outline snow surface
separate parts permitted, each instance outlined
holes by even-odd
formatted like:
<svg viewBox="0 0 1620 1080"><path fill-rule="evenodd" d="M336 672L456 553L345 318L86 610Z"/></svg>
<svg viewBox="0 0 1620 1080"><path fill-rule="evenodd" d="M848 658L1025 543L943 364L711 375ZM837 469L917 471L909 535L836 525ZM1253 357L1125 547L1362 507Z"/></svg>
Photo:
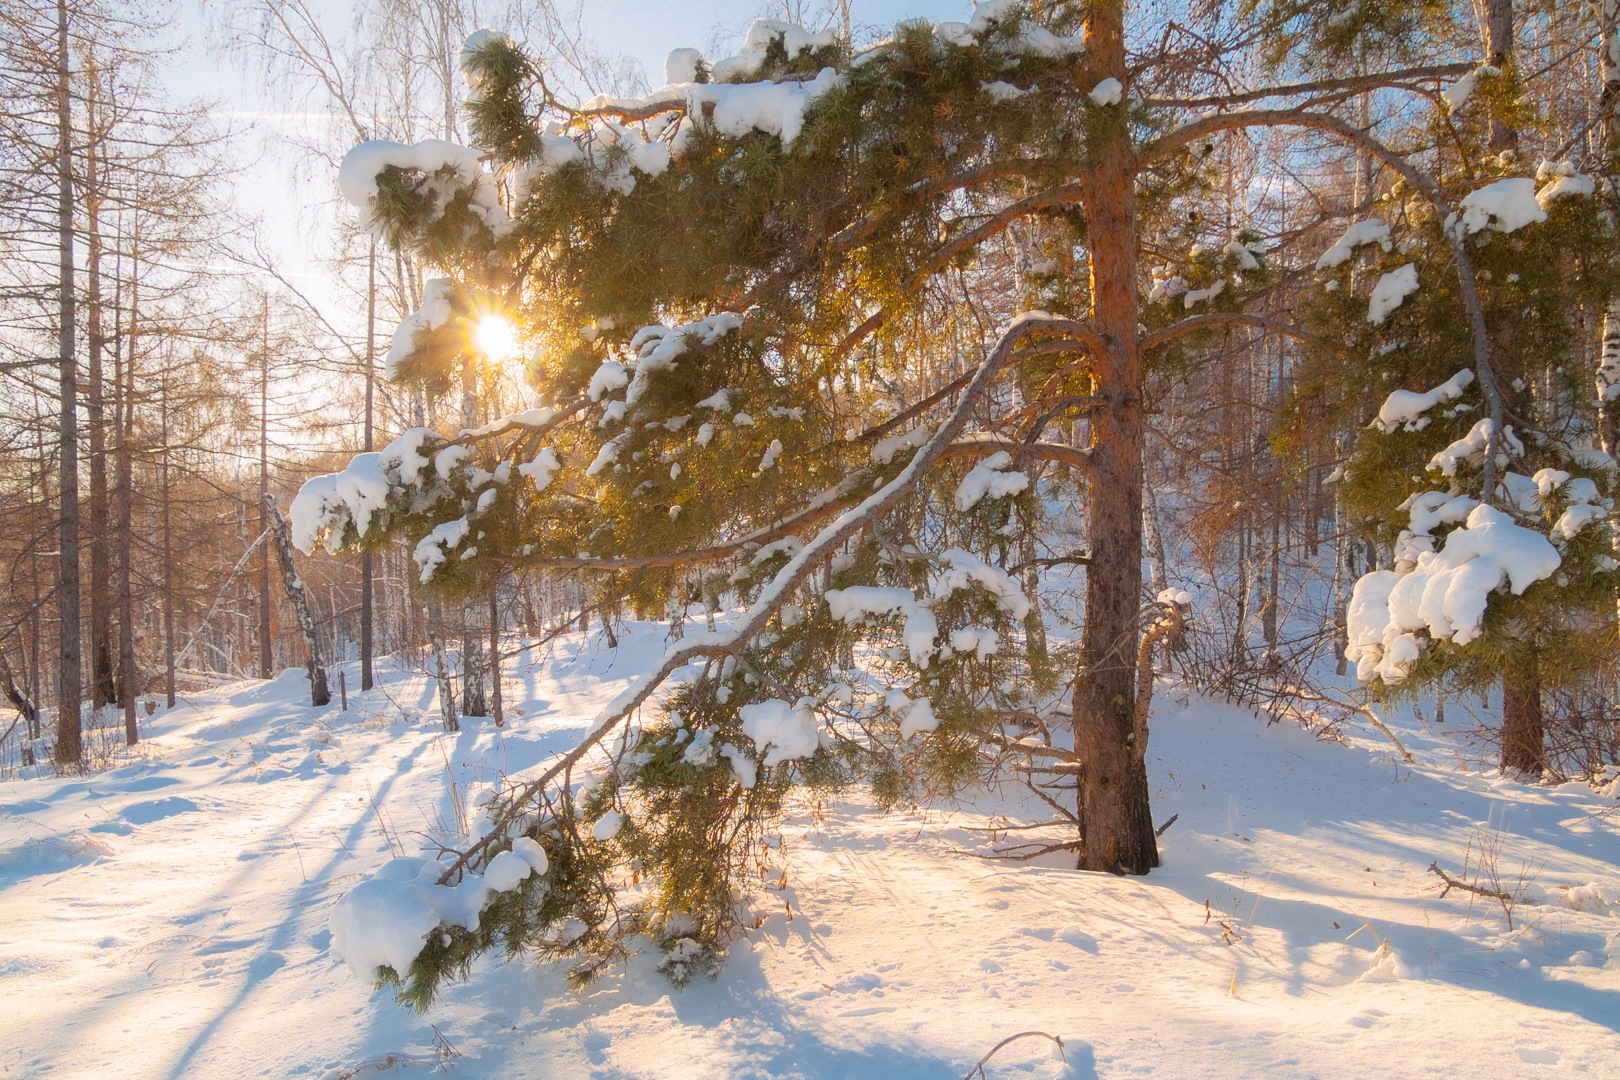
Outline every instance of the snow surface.
<svg viewBox="0 0 1620 1080"><path fill-rule="evenodd" d="M1005 793L882 816L861 796L792 808L781 832L791 886L776 877L751 900L759 925L731 946L722 978L674 990L641 956L577 994L557 969L489 956L420 1017L372 990L334 951L333 910L379 867L428 853L427 838L450 840L483 791L575 745L603 704L663 655L663 626L630 623L618 651L576 634L508 666L508 727L470 720L456 735L437 730L432 680L382 663L377 688L362 695L349 665L350 709L310 709L302 672L191 695L144 722L144 742L91 776L0 781L0 1002L8 1019L0 1075L124 1080L367 1076L505 1078L960 1078L1001 1038L1035 1028L1064 1038L1068 1071L1038 1039L1012 1044L988 1066L991 1077L1304 1077L1611 1076L1620 1054L1620 816L1585 784L1530 786L1497 776L1459 737L1470 721L1459 698L1447 710L1463 722L1427 728L1408 712L1380 712L1419 760L1401 765L1378 735L1352 726L1340 742L1160 685L1147 760L1154 805L1164 866L1144 879L1078 874L1061 855L1024 863L983 862L961 852L992 853L984 827L1047 816ZM1542 901L1518 905L1511 932L1495 905L1438 891L1430 860L1456 873L1483 837L1496 839L1505 885Z"/></svg>

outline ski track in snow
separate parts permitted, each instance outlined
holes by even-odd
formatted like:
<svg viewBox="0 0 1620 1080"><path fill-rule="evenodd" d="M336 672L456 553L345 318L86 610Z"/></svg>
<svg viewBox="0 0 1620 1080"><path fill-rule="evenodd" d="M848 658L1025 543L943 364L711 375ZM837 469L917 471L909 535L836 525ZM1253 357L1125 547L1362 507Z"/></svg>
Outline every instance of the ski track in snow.
<svg viewBox="0 0 1620 1080"><path fill-rule="evenodd" d="M384 1075L490 1077L959 1077L1005 1035L1038 1028L1066 1040L1066 1067L1041 1039L1013 1043L987 1066L991 1077L1615 1076L1620 1056L1620 903L1603 912L1550 904L1518 906L1512 933L1494 902L1438 894L1431 859L1457 874L1469 844L1497 835L1499 871L1511 891L1522 873L1548 895L1593 882L1620 902L1620 814L1584 785L1525 786L1476 767L1455 738L1391 717L1420 763L1400 765L1375 734L1336 742L1160 686L1149 757L1156 820L1180 817L1161 839L1164 868L1138 880L1074 873L1060 854L1032 863L991 863L962 854L992 850L975 826L1037 814L1011 794L982 794L966 806L879 815L858 798L785 822L787 884L755 896L761 927L733 946L722 978L673 990L643 957L574 995L557 970L487 958L421 1017L372 992L328 949L327 912L346 889L390 856L417 853L503 771L530 767L573 744L599 706L663 654L662 628L634 623L617 652L577 636L511 666L505 688L513 715L504 733L474 719L456 736L438 733L431 679L392 669L346 713L302 707L303 673L189 696L147 722L148 740L120 767L86 776L0 782L0 1077L329 1077L397 1054L417 1058ZM436 1029L461 1056L435 1058Z"/></svg>

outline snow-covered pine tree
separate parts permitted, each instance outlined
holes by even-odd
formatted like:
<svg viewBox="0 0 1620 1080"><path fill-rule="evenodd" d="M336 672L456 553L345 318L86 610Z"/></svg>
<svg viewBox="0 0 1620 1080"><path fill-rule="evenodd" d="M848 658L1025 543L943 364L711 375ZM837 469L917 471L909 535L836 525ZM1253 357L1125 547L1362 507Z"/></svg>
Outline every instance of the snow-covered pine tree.
<svg viewBox="0 0 1620 1080"><path fill-rule="evenodd" d="M1079 763L1075 805L1053 804L1075 826L1081 868L1143 874L1158 864L1146 778L1146 702L1138 699L1142 625L1161 610L1142 596L1143 363L1212 332L1299 330L1243 309L1269 281L1255 240L1173 225L1215 139L1250 126L1298 127L1395 156L1333 111L1345 88L1421 87L1472 65L1439 65L1228 94L1200 79L1200 65L1167 42L1128 59L1126 5L1118 0L1030 7L996 0L965 23L906 23L869 49L783 23L755 22L739 56L711 63L689 49L670 55L667 87L645 98L561 105L532 61L500 33L479 32L463 52L476 150L443 143L362 144L343 163L344 193L380 235L444 271L396 334L390 373L443 391L481 339L515 319L542 407L448 437L421 429L304 488L293 510L300 545L342 548L409 536L424 587L450 591L487 589L499 573L589 571L605 595L654 613L698 579L704 596L733 595L743 608L715 633L689 633L603 712L580 745L489 807L483 834L452 863L397 861L349 894L334 913L334 941L358 971L396 982L416 1005L491 946L570 958L587 979L643 933L664 948L676 978L708 968L733 933L752 851L791 785L825 789L864 779L885 802L957 789L1009 751L1047 751ZM1026 630L1043 600L1014 576L1047 507L1083 506L1088 552L1034 561L1085 563L1084 635L1066 670L1054 673ZM991 255L1009 237L1024 247L1023 275L1014 297L987 295ZM1333 47L1351 49L1408 31L1376 4ZM1215 10L1209 29L1238 50L1253 42L1252 11ZM1151 214L1158 287L1143 306L1141 214ZM1066 682L1072 734L1051 706ZM1273 32L1300 20L1293 9L1264 16ZM1056 746L1020 737L1029 726L1061 734Z"/></svg>
<svg viewBox="0 0 1620 1080"><path fill-rule="evenodd" d="M1348 618L1348 654L1362 680L1392 694L1503 688L1502 767L1539 775L1546 767L1541 688L1575 686L1614 654L1617 587L1612 518L1616 463L1598 447L1598 413L1581 326L1596 326L1619 283L1614 265L1616 195L1610 183L1567 162L1535 162L1487 149L1506 127L1537 123L1510 67L1482 67L1453 84L1437 99L1430 136L1434 186L1399 180L1317 260L1313 330L1335 346L1300 392L1343 403L1351 413L1369 408L1367 385L1391 388L1358 440L1341 492L1353 514L1393 561L1356 583ZM1473 282L1458 277L1454 255L1464 247ZM1593 174L1608 171L1608 162L1591 162Z"/></svg>

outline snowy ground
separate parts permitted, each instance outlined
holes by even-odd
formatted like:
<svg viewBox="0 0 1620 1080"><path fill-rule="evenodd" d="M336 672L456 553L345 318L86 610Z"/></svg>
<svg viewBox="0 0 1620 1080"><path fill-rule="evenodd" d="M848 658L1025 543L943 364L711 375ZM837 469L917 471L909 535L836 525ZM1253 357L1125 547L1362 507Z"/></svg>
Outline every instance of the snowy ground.
<svg viewBox="0 0 1620 1080"><path fill-rule="evenodd" d="M1013 808L987 794L976 808L880 816L856 800L786 823L788 887L757 898L764 925L733 948L723 978L676 991L641 962L573 995L555 971L491 961L420 1017L371 992L328 947L327 913L344 890L391 855L419 853L422 834L453 830L473 797L502 771L521 769L570 744L597 706L663 649L658 630L638 624L617 653L578 637L512 672L505 691L519 713L503 733L479 726L450 737L436 732L430 683L400 670L344 712L306 709L302 673L192 696L153 719L136 758L87 778L11 780L0 792L0 1077L333 1077L446 1073L467 1077L961 1077L999 1039L1032 1028L1063 1037L1067 1066L1038 1038L1013 1043L988 1065L989 1077L1620 1076L1620 814L1587 786L1526 787L1479 768L1458 740L1408 720L1398 730L1420 762L1400 765L1375 733L1335 742L1161 688L1149 756L1157 821L1180 815L1161 840L1165 867L1144 880L1081 875L1060 865L990 863L960 853L991 850L979 827ZM1543 901L1517 906L1512 930L1495 904L1439 894L1431 860L1455 872L1485 845L1505 886Z"/></svg>

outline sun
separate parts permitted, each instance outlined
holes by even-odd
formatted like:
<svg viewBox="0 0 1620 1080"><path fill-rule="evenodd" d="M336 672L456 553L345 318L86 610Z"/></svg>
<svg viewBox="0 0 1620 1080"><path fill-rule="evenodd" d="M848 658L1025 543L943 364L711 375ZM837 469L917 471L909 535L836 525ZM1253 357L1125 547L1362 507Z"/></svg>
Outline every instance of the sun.
<svg viewBox="0 0 1620 1080"><path fill-rule="evenodd" d="M477 351L487 359L497 362L507 361L520 353L515 325L506 316L490 313L479 317L473 325L471 340Z"/></svg>

